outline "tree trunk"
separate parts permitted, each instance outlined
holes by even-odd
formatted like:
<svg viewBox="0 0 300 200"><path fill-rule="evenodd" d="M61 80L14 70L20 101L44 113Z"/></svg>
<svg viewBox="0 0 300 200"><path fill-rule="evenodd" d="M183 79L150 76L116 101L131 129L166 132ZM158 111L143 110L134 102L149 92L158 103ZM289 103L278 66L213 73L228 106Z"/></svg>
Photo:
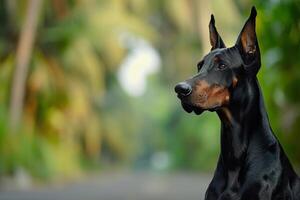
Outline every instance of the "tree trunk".
<svg viewBox="0 0 300 200"><path fill-rule="evenodd" d="M19 126L22 115L23 105L25 93L25 87L28 69L28 67L32 53L33 46L36 32L39 15L42 5L42 0L28 0L27 10L25 15L24 22L20 35L16 53L16 64L14 72L11 92L10 107L9 113L10 115L10 124L13 131Z"/></svg>

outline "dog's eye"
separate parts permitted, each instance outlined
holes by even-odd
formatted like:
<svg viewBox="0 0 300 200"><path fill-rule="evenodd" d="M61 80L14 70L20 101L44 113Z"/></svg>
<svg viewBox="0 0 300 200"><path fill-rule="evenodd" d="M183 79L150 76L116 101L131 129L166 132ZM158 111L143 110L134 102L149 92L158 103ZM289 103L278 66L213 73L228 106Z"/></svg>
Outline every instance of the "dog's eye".
<svg viewBox="0 0 300 200"><path fill-rule="evenodd" d="M227 68L227 67L224 63L220 63L217 68L217 70L223 70Z"/></svg>

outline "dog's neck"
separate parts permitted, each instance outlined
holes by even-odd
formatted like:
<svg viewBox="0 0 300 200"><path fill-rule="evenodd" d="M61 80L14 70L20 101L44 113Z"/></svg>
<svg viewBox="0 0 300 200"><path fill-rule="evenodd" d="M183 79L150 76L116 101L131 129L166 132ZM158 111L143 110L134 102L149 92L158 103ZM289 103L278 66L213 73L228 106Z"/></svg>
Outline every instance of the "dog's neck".
<svg viewBox="0 0 300 200"><path fill-rule="evenodd" d="M226 107L219 110L217 112L221 121L221 152L222 158L229 168L235 168L243 164L244 160L243 158L247 155L247 151L250 145L270 145L276 141L271 130L262 95L258 82L256 78L250 78L238 83L232 94L230 104ZM254 141L261 141L261 144L250 144L251 138L255 137L259 139Z"/></svg>

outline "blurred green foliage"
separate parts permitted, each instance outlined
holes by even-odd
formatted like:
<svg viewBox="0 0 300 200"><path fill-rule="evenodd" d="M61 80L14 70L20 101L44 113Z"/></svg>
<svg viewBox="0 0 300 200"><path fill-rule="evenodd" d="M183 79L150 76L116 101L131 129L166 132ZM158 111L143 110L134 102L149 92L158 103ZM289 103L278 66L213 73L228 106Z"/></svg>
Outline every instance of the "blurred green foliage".
<svg viewBox="0 0 300 200"><path fill-rule="evenodd" d="M264 91L272 126L279 138L283 143L290 157L299 165L300 163L300 147L298 142L300 126L300 62L298 58L300 55L300 5L299 1L293 1L292 0L275 2L271 1L256 1L259 8L264 11L260 15L258 28L263 55L263 68L260 74L260 80L264 87Z"/></svg>
<svg viewBox="0 0 300 200"><path fill-rule="evenodd" d="M258 9L257 29L261 48L263 65L259 74L272 126L294 163L300 164L300 148L298 141L300 126L300 69L300 46L300 5L297 0L275 1L239 1L155 0L150 2L145 0L75 1L62 0L44 1L26 84L26 95L21 127L16 134L12 134L8 126L8 109L13 71L15 64L15 53L26 7L28 1L0 0L0 21L2 26L0 33L0 175L13 175L18 168L23 168L35 176L45 178L60 176L73 176L81 173L83 169L98 167L129 166L136 168L153 168L153 156L162 151L169 161L166 169L213 170L219 150L219 121L214 113L206 113L200 116L186 114L182 109L173 91L174 84L196 73L196 64L208 50L208 23L211 10L215 12L217 26L224 40L233 44L252 5L256 5ZM124 46L120 38L124 32L140 37L152 44L160 53L162 64L160 72L148 78L147 92L141 97L131 97L123 91L117 79L119 66L130 50Z"/></svg>

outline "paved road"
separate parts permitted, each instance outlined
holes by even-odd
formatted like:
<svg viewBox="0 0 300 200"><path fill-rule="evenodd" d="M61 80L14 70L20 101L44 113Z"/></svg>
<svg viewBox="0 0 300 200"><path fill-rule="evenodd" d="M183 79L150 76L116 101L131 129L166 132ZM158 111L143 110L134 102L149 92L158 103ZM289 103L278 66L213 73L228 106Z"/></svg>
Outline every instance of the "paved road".
<svg viewBox="0 0 300 200"><path fill-rule="evenodd" d="M54 185L46 187L32 189L24 191L0 191L0 200L200 200L204 199L204 193L211 177L210 175L177 173L167 174L162 175L147 173L112 173L110 174L104 174L95 176L79 182L65 185Z"/></svg>

